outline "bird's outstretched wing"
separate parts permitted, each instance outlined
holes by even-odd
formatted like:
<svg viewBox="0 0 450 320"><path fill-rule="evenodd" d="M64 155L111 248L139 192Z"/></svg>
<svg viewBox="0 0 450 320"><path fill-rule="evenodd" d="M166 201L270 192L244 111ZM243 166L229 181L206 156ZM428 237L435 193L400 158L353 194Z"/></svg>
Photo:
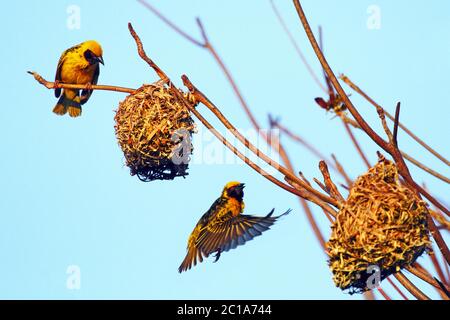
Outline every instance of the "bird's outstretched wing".
<svg viewBox="0 0 450 320"><path fill-rule="evenodd" d="M281 215L277 216L272 216L274 209L272 209L269 214L264 217L259 217L247 215L231 216L233 215L226 215L219 219L212 221L201 230L195 245L202 254L207 257L212 253L217 252L219 253L228 251L246 243L247 242L260 235L274 224L276 220L290 212L290 209Z"/></svg>
<svg viewBox="0 0 450 320"><path fill-rule="evenodd" d="M92 89L90 90L88 90L84 89L83 91L82 89L81 101L81 105L85 104L89 99L93 91ZM96 85L98 82L98 80L100 72L100 67L98 63L94 72L92 81L91 82L92 85Z"/></svg>

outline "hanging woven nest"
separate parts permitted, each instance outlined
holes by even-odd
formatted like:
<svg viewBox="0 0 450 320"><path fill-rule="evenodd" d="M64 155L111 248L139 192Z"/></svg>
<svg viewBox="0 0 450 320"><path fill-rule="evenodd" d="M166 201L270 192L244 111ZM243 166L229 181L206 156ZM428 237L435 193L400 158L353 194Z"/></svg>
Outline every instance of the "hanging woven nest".
<svg viewBox="0 0 450 320"><path fill-rule="evenodd" d="M379 162L366 173L357 179L351 189L345 204L338 214L332 228L332 233L327 245L329 257L329 263L335 285L343 290L348 289L350 293L360 293L369 289L369 278L374 272L369 272L375 265L380 272L380 280L410 265L429 248L430 244L427 222L428 211L425 203L417 197L413 191L399 183L397 167L390 161L380 157Z"/></svg>
<svg viewBox="0 0 450 320"><path fill-rule="evenodd" d="M187 107L167 87L159 83L143 86L134 93L128 96L120 104L115 116L115 131L118 142L125 156L126 164L130 169L131 175L136 175L141 181L170 180L180 176L184 177L187 175L188 163L193 150L191 142L192 135L195 131L195 124Z"/></svg>

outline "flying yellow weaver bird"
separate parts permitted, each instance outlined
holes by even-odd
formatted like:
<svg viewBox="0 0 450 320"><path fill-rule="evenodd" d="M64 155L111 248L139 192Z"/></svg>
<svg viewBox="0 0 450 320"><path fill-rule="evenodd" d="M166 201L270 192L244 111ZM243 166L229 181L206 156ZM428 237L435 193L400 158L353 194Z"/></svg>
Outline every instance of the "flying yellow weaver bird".
<svg viewBox="0 0 450 320"><path fill-rule="evenodd" d="M81 84L86 85L86 89L83 89L80 97L80 90L68 89L63 89L62 94L60 88L55 89L55 96L59 99L53 110L53 112L59 115L64 115L67 111L71 117L76 117L80 116L82 110L81 105L85 104L89 99L93 90L89 89L89 85L93 85L97 84L100 71L99 63L104 64L103 57L103 52L100 44L93 40L89 40L65 50L60 57L57 68L55 79L55 83Z"/></svg>
<svg viewBox="0 0 450 320"><path fill-rule="evenodd" d="M181 272L189 270L193 266L203 261L203 257L208 257L211 253L216 253L215 262L219 259L221 253L237 247L244 244L268 229L281 217L289 213L291 209L280 215L275 217L272 216L274 209L272 209L268 215L261 217L247 215L243 215L244 205L243 198L244 194L243 190L245 185L238 182L228 182L224 188L221 195L213 204L210 208L200 219L188 239L187 254L184 260L177 271Z"/></svg>

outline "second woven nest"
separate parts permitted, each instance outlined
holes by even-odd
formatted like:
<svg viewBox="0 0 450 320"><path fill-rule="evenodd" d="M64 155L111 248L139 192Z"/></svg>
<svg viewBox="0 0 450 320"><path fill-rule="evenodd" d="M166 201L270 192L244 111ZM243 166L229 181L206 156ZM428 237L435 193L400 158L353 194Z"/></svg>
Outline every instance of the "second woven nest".
<svg viewBox="0 0 450 320"><path fill-rule="evenodd" d="M368 279L372 275L370 266L376 266L380 272L381 280L405 267L410 265L429 248L430 243L427 222L427 208L424 202L417 197L413 191L399 183L397 167L391 162L381 157L378 163L362 176L358 177L351 189L345 204L338 214L332 228L332 233L327 245L330 266L335 284L343 290L348 289L350 293L360 293L368 290Z"/></svg>
<svg viewBox="0 0 450 320"><path fill-rule="evenodd" d="M121 102L115 116L115 131L118 142L125 156L126 164L130 169L131 175L136 175L141 181L164 180L170 180L176 177L187 175L189 157L192 153L191 137L195 130L195 124L183 102L164 85L153 84L143 86L134 93L127 96L125 100Z"/></svg>

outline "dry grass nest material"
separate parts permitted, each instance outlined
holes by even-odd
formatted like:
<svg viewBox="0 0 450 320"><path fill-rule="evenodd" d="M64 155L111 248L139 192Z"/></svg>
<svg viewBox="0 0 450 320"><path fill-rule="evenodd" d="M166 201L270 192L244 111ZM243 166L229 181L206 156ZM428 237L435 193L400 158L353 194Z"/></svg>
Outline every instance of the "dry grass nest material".
<svg viewBox="0 0 450 320"><path fill-rule="evenodd" d="M170 180L176 177L187 175L188 163L193 150L191 142L192 135L195 131L195 124L184 104L163 84L152 84L143 86L134 93L128 96L120 104L115 116L115 131L118 142L125 156L126 164L130 169L131 175L137 175L142 181L163 180Z"/></svg>
<svg viewBox="0 0 450 320"><path fill-rule="evenodd" d="M352 293L360 293L368 290L369 281L373 279L370 266L377 266L381 272L380 276L381 280L411 264L430 247L430 243L427 222L427 208L425 203L417 197L413 191L400 184L396 165L382 157L377 164L357 179L351 189L347 200L332 227L332 233L327 245L330 266L336 286L344 290L348 289Z"/></svg>

